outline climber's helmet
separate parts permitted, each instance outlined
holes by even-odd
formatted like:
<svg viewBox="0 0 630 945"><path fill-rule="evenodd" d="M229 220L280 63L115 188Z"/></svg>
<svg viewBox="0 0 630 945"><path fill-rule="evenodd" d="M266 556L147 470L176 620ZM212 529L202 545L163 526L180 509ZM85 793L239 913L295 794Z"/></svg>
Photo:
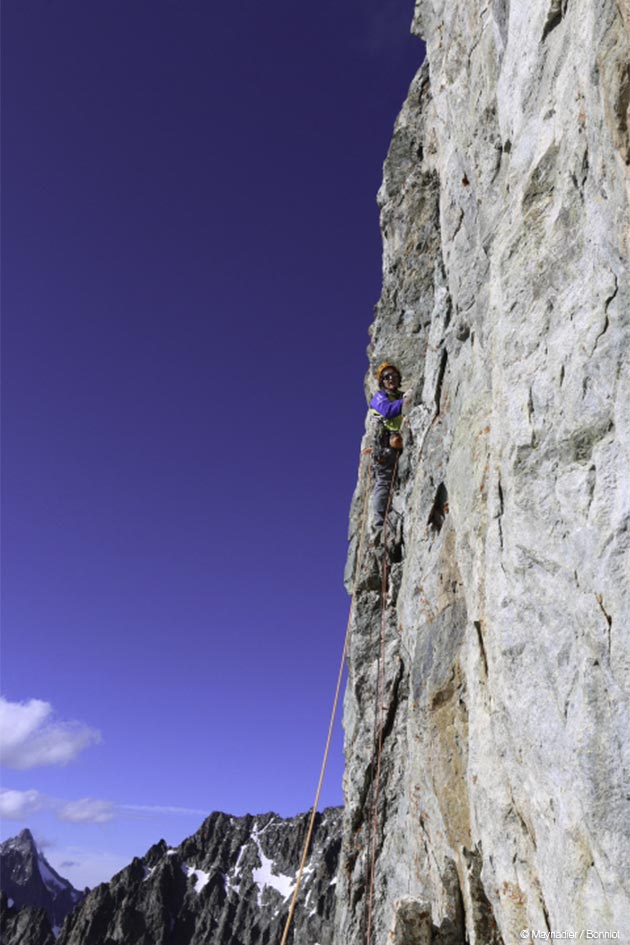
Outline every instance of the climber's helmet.
<svg viewBox="0 0 630 945"><path fill-rule="evenodd" d="M390 362L384 362L377 367L376 376L379 385L382 389L386 380L395 379L395 389L400 385L401 377L400 371L396 365Z"/></svg>

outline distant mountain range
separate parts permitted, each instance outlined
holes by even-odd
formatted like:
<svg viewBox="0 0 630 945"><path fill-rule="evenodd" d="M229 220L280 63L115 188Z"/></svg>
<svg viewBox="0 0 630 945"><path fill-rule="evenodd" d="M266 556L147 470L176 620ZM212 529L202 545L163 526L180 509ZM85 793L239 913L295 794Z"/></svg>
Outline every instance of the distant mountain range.
<svg viewBox="0 0 630 945"><path fill-rule="evenodd" d="M234 817L218 812L210 815L199 830L175 849L161 841L106 883L81 894L53 870L36 846L28 829L0 845L1 868L0 937L3 945L93 945L279 945L292 896L310 814L285 820L274 814ZM306 864L289 942L311 945L332 945L336 876L341 839L341 808L318 813L309 856Z"/></svg>

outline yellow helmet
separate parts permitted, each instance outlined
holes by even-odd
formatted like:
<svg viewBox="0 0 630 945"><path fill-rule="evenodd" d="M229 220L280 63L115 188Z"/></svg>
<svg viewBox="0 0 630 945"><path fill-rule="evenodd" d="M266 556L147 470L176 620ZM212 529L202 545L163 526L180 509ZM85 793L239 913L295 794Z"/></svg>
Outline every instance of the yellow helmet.
<svg viewBox="0 0 630 945"><path fill-rule="evenodd" d="M380 387L382 380L382 375L386 369L390 369L396 371L400 379L401 373L398 367L394 364L390 362L382 362L378 367L376 371L376 377Z"/></svg>

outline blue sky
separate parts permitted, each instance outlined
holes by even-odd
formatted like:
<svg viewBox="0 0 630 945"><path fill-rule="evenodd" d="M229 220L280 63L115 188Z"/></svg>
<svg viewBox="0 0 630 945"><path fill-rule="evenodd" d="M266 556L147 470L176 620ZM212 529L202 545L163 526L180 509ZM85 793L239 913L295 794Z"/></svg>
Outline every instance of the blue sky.
<svg viewBox="0 0 630 945"><path fill-rule="evenodd" d="M380 289L380 241L375 197L394 120L424 52L409 34L412 0L326 0L304 9L288 0L217 5L204 0L108 0L9 0L2 6L2 606L3 838L29 825L53 864L78 886L103 880L162 837L177 844L212 810L292 815L312 805L349 605L342 584L348 514L363 427L367 332ZM341 804L342 748L338 727L322 804Z"/></svg>

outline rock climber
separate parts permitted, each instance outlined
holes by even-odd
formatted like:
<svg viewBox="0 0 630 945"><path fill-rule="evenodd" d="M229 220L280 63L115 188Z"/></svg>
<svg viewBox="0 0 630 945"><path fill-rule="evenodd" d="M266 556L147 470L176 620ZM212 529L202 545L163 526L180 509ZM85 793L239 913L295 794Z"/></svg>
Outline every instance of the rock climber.
<svg viewBox="0 0 630 945"><path fill-rule="evenodd" d="M400 389L401 374L397 366L390 362L384 362L377 367L376 376L379 386L370 403L370 412L377 420L372 453L372 462L375 480L372 498L373 526L383 527L387 504L397 459L402 448L403 444L400 432L403 419L403 408L410 396L410 392L404 396Z"/></svg>

